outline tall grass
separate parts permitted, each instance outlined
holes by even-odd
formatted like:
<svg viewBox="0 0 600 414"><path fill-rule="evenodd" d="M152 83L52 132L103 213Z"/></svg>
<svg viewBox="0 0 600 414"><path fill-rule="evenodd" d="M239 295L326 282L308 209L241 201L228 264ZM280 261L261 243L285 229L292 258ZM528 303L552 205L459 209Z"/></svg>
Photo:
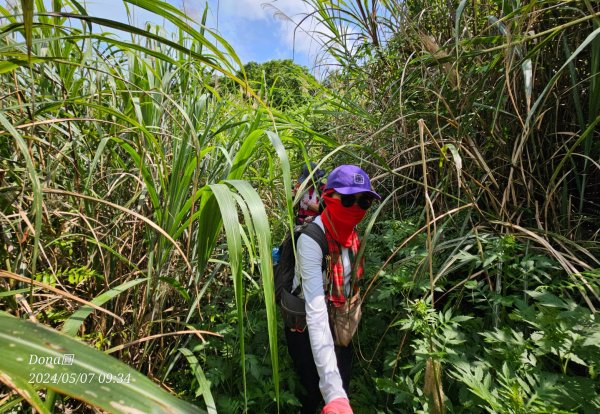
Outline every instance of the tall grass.
<svg viewBox="0 0 600 414"><path fill-rule="evenodd" d="M208 409L252 412L260 400L261 409L278 411L281 398L294 402L278 385L293 383L280 368L270 255L273 236L291 225L293 201L291 194L292 168L316 156L323 167L345 162L362 164L385 199L367 224L366 257L373 272L366 288L366 331L378 337L358 338L359 349L373 350L363 383L408 398L398 390L413 383L412 407L454 411L451 378L479 397L477 408L508 412L518 407L541 408L536 392L545 388L509 364L484 371L481 364L470 368L448 356L463 348L461 325L487 330L460 313L472 301L492 328L510 330L509 302L517 299L543 313L540 320L520 309L510 314L544 332L546 314L570 323L574 315L586 321L576 335L593 335L600 293L597 272L600 263L598 177L600 154L598 145L600 37L598 5L588 1L486 2L306 1L315 11L324 51L337 60L337 71L330 73L301 114L267 108L246 83L243 65L227 41L164 1L126 0L156 14L177 29L175 35L148 24L144 28L88 15L77 1L54 1L50 10L43 1L23 1L16 9L0 8L2 18L0 75L3 99L0 108L0 260L9 277L2 277L2 310L19 317L26 316L86 340L168 387L176 389ZM270 379L260 386L251 382L263 377L256 362L263 343L246 342L258 325L264 328L264 354L259 365L270 366ZM222 382L210 369L234 358L236 368ZM44 405L50 410L62 403L80 409L79 403L48 393ZM563 376L577 362L574 351L558 357ZM498 349L511 342L489 330L481 334ZM501 391L484 389L476 382L494 376ZM547 360L554 361L542 341L531 344ZM224 389L240 399L225 404L216 391ZM519 401L511 373L529 393ZM254 297L257 291L264 321L255 319ZM220 85L225 77L240 86L240 94ZM370 320L369 312L387 300L390 304ZM596 389L592 379L576 383L584 389ZM16 407L23 402L14 394L6 402ZM416 356L406 363L408 343ZM211 329L224 336L219 340L205 333ZM412 363L411 376L397 377ZM371 388L357 397L375 398ZM274 85L261 85L262 95ZM511 341L524 332L511 331Z"/></svg>
<svg viewBox="0 0 600 414"><path fill-rule="evenodd" d="M363 153L359 160L375 177L375 186L384 193L393 194L380 216L390 228L374 228L375 240L390 249L387 257L380 257L381 248L369 251L385 263L374 263L375 275L369 286L376 297L372 298L416 313L393 312L383 334L365 327L368 334L380 334L379 344L397 347L391 350L382 345L374 348L366 337L361 341L367 349L379 351L371 362L384 358L394 370L377 384L384 391L404 389L395 395L400 407L417 400L417 380L431 377L433 362L447 362L460 346L450 331L433 334L434 327L452 323L450 318L440 322L421 309L470 312L463 295L479 283L489 291L489 308L476 316L501 329L508 329L510 306L493 298L519 296L530 304L529 289L557 291L588 308L594 316L600 304L600 287L596 276L600 261L599 227L600 151L598 144L598 22L600 11L596 3L551 1L531 2L371 2L357 1L308 1L316 11L306 18L317 19L323 29L316 37L341 68L327 80L344 101L345 112L332 120L332 134L340 143L361 145L374 150L376 154ZM519 258L539 254L552 260L561 270L556 279L536 279L536 268L514 275L509 250ZM393 378L396 371L414 362L405 353L412 334L425 339L411 343L419 365L409 372L413 377ZM438 387L429 387L432 402L421 398L427 410L440 410ZM410 217L413 233L405 234L395 226ZM490 398L489 411L514 413ZM372 325L391 312L379 308ZM402 323L405 334L396 337L394 327ZM377 375L368 369L365 378ZM518 253L514 246L526 246ZM422 249L413 245L419 239Z"/></svg>
<svg viewBox="0 0 600 414"><path fill-rule="evenodd" d="M582 259L562 261L567 272L575 275L598 264L597 247L585 241L597 237L598 196L598 149L594 142L597 136L598 104L596 89L599 70L597 56L599 10L591 3L577 2L569 7L558 1L521 4L511 2L472 4L461 2L455 10L443 2L401 4L397 2L309 2L317 11L311 16L330 29L329 36L321 32L324 47L336 58L343 69L340 77L353 82L354 89L345 96L370 114L367 118L359 110L349 113L338 136L348 142L365 142L374 146L391 169L377 177L390 189L406 183L411 198L416 193L424 204L426 191L432 191L433 205L423 208L442 212L473 201L478 208L474 211L485 223L495 220L499 232L514 231L514 225L529 228L548 244L551 254ZM351 48L342 28L350 28L360 47ZM577 241L578 247L560 241L560 235ZM428 132L422 146L419 125L423 125ZM587 294L597 298L597 292L587 289ZM561 47L553 47L559 38Z"/></svg>
<svg viewBox="0 0 600 414"><path fill-rule="evenodd" d="M254 108L241 100L224 101L214 83L225 76L241 85L247 96L254 96L243 80L243 67L234 50L224 39L201 24L193 26L182 12L164 1L129 0L125 3L146 9L169 22L179 32L174 36L151 24L144 27L90 16L77 1L53 1L51 10L41 1L23 1L20 7L0 9L3 21L1 79L3 87L0 152L3 160L0 225L4 243L0 251L2 266L31 280L28 298L33 317L56 328L75 307L73 301L48 308L42 296L56 286L96 302L123 320L78 311L84 323L65 325L65 332L83 337L99 349L112 348L111 354L167 385L179 367L198 360L186 347L207 341L197 333L204 325L204 307L210 300L207 288L217 280L235 291L239 344L238 356L243 380L242 394L246 387L244 334L245 275L253 280L258 274L264 291L274 392L278 399L278 363L275 306L272 299L271 234L263 202L251 184L258 178L255 166L262 164L276 148L279 162L270 164L268 175L274 181L281 164L289 181L289 166L281 138L289 127L287 122L280 123L258 99ZM19 316L22 310L16 301L6 300L3 309ZM3 282L3 289L20 295L21 281ZM213 413L211 390L204 384L200 393ZM55 397L50 394L47 403L51 410ZM200 376L201 366L193 369ZM75 275L76 283L66 278Z"/></svg>

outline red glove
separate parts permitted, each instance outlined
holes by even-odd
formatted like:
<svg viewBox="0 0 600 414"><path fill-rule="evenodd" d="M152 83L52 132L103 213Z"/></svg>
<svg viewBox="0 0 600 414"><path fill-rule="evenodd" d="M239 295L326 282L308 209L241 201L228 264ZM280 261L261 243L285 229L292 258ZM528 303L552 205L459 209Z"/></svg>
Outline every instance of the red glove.
<svg viewBox="0 0 600 414"><path fill-rule="evenodd" d="M354 414L347 398L336 398L325 405L321 413L322 414Z"/></svg>

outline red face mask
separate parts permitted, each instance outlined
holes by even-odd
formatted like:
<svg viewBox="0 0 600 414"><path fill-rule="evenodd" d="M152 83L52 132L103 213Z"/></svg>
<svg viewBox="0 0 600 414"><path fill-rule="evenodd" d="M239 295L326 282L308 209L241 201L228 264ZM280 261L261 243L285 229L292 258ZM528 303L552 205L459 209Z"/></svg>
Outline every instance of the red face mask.
<svg viewBox="0 0 600 414"><path fill-rule="evenodd" d="M326 206L321 215L325 227L335 240L339 242L343 246L348 248L351 244L351 236L355 226L364 218L366 211L355 204L349 207L344 207L341 203L340 199L334 198L329 195L322 196Z"/></svg>

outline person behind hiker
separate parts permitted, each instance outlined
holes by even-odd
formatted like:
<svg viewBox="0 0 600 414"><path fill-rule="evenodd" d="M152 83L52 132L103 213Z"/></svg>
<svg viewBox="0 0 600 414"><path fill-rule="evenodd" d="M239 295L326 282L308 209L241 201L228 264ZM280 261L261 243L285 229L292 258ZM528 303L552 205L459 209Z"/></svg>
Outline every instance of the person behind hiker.
<svg viewBox="0 0 600 414"><path fill-rule="evenodd" d="M321 179L325 176L325 171L321 169L316 169L316 164L313 162L310 163L310 172L307 165L303 166L302 172L293 190L293 194L295 197L301 185L308 179L310 180L305 187L301 198L297 207L296 218L296 224L303 224L310 217L311 219L317 216L319 212L320 193L322 189ZM310 177L312 171L312 176Z"/></svg>
<svg viewBox="0 0 600 414"><path fill-rule="evenodd" d="M374 199L382 198L372 190L369 176L360 168L353 165L342 165L333 170L329 175L323 195L324 211L313 221L325 231L331 259L327 270L322 272L323 252L318 243L307 235L300 235L297 242L296 274L293 289L300 285L305 302L307 329L301 332L286 328L285 333L289 353L295 369L307 393L300 396L303 414L314 414L321 403L325 403L322 413L343 414L352 413L348 395L353 353L351 344L345 347L334 345L328 314L328 306L340 306L350 295L350 282L353 264L353 259L361 246L355 227L364 217ZM358 264L355 273L358 278L362 273L362 264Z"/></svg>

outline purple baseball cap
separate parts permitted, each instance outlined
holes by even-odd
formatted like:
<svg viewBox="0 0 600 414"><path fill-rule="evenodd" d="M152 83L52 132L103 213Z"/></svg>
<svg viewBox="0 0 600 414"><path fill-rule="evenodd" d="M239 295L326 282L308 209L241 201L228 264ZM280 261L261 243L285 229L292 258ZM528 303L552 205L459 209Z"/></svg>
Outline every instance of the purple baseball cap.
<svg viewBox="0 0 600 414"><path fill-rule="evenodd" d="M327 181L326 189L332 189L341 194L347 195L365 192L370 194L377 199L381 199L381 196L372 190L369 176L360 167L353 165L341 165L333 170L328 176Z"/></svg>

